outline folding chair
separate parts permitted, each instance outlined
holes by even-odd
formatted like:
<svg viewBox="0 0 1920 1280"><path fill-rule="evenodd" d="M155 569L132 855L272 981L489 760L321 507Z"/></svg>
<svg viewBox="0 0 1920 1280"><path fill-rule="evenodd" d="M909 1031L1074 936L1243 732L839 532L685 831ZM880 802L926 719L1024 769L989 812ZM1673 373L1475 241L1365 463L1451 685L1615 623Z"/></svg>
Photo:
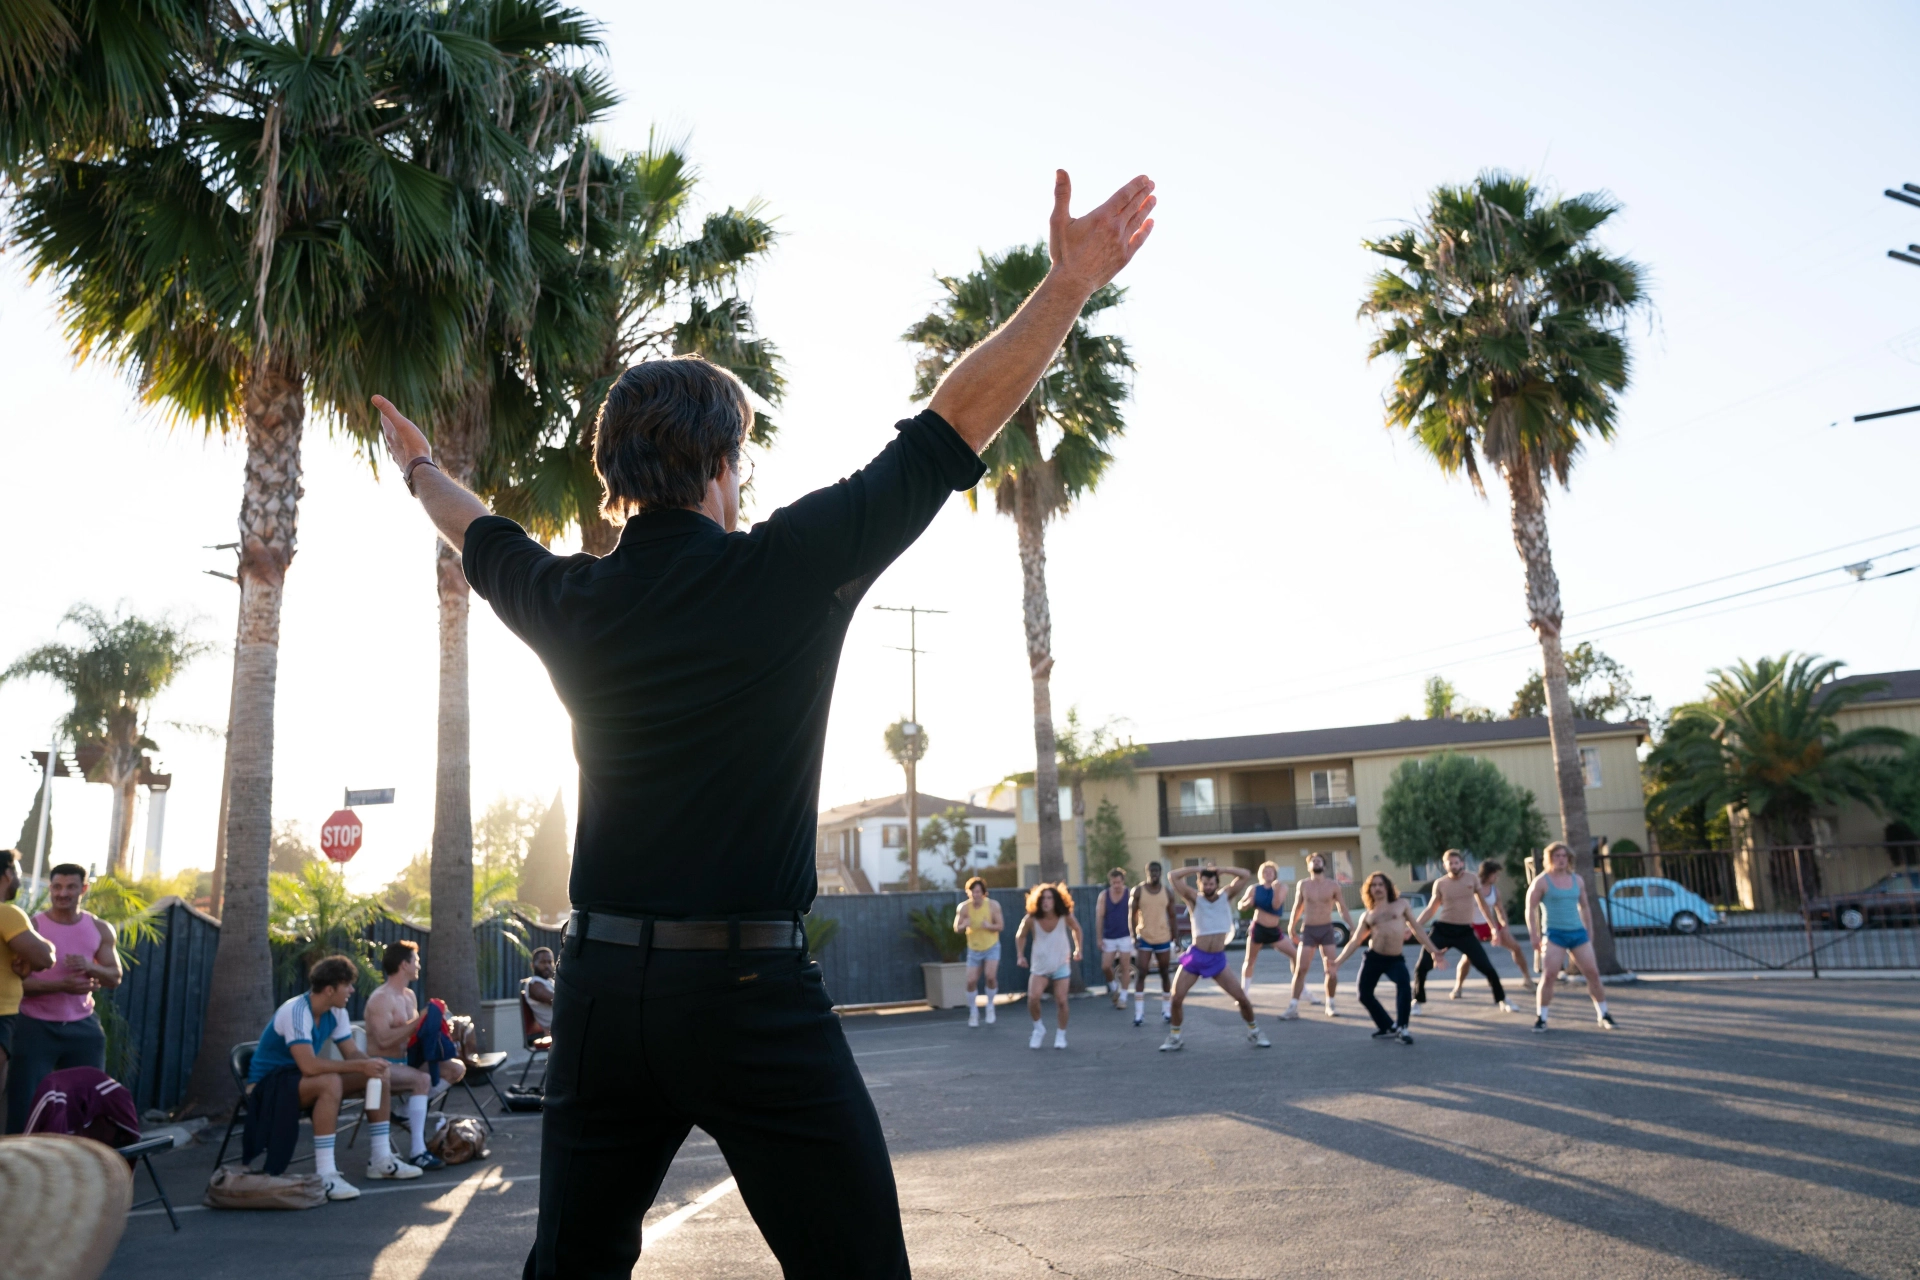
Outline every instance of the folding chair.
<svg viewBox="0 0 1920 1280"><path fill-rule="evenodd" d="M130 1204L129 1212L158 1203L164 1207L174 1231L180 1230L180 1222L150 1159L153 1154L172 1149L175 1145L175 1136L170 1134L141 1140L117 1149L118 1153L125 1158L136 1177L139 1165L145 1166L156 1193L154 1197Z"/></svg>
<svg viewBox="0 0 1920 1280"><path fill-rule="evenodd" d="M546 1055L550 1068L551 1035L537 1021L523 984L518 1000L521 1017L524 1047L530 1052L518 1082L519 1087L524 1087L535 1055ZM543 1068L543 1073L541 1085L544 1089L547 1068Z"/></svg>

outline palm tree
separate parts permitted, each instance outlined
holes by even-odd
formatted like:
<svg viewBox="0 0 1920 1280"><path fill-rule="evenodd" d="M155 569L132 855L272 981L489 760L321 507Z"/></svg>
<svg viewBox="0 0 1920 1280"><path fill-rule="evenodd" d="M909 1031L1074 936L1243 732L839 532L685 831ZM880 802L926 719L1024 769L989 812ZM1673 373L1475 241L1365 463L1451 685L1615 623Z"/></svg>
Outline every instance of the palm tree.
<svg viewBox="0 0 1920 1280"><path fill-rule="evenodd" d="M542 199L571 200L569 253L548 257L541 278L541 313L526 350L533 388L545 413L521 418L521 436L498 441L498 471L483 477L481 489L496 511L516 519L537 536L551 538L577 524L586 553L604 557L617 545L620 530L600 513L601 488L592 463L595 423L606 392L625 369L642 358L698 354L733 373L764 404L778 408L785 391L784 365L774 344L759 333L751 306L739 293L742 277L768 255L777 237L759 202L708 214L695 235L684 224L699 178L683 142L655 138L641 152L620 154L595 149L542 184ZM770 446L777 428L769 413L756 412L748 443L759 449Z"/></svg>
<svg viewBox="0 0 1920 1280"><path fill-rule="evenodd" d="M905 717L886 726L883 738L887 753L904 769L906 787L903 799L906 817L905 835L908 864L907 890L916 893L920 888L918 853L919 849L917 764L924 756L930 742L925 726Z"/></svg>
<svg viewBox="0 0 1920 1280"><path fill-rule="evenodd" d="M76 605L62 620L80 629L87 637L81 645L50 643L28 651L0 673L0 683L33 675L49 677L63 686L74 701L64 720L64 731L78 747L100 750L87 778L114 788L106 863L109 876L126 877L135 811L136 790L148 752L159 748L147 735L152 703L190 661L212 648L169 621L119 613L109 617L90 605Z"/></svg>
<svg viewBox="0 0 1920 1280"><path fill-rule="evenodd" d="M309 394L326 390L379 339L368 297L433 277L462 247L452 186L410 156L406 126L417 105L395 80L419 60L436 60L480 97L498 80L498 62L458 29L446 10L405 0L333 0L323 7L236 0L181 31L141 16L135 34L171 45L167 66L180 87L154 96L111 146L61 140L53 113L40 123L51 145L18 161L17 235L34 273L53 275L76 350L129 367L144 397L212 430L241 426L248 449L239 524L240 622L235 658L222 946L215 967L207 1024L189 1093L194 1108L222 1108L233 1098L226 1049L256 1034L271 1011L267 878L279 624L286 576L295 552L302 440ZM457 361L458 327L421 323L400 343L376 342L390 359L387 394L425 400ZM7 137L35 137L35 130L9 119Z"/></svg>
<svg viewBox="0 0 1920 1280"><path fill-rule="evenodd" d="M273 872L270 877L270 937L282 950L280 981L287 986L302 984L312 965L329 954L346 954L359 965L359 990L370 990L380 963L381 947L366 936L369 927L392 916L377 896L356 894L347 887L343 869L321 858L305 862L296 873Z"/></svg>
<svg viewBox="0 0 1920 1280"><path fill-rule="evenodd" d="M1054 737L1058 756L1057 771L1060 784L1070 789L1080 873L1086 873L1089 841L1084 786L1089 781L1124 779L1130 787L1135 783L1134 762L1148 750L1115 732L1121 721L1111 720L1092 728L1081 724L1077 705L1069 709L1066 724L1055 729ZM996 795L1009 786L1017 788L1034 786L1035 774L1029 770L1008 775L993 789Z"/></svg>
<svg viewBox="0 0 1920 1280"><path fill-rule="evenodd" d="M1133 365L1123 340L1092 332L1090 320L1121 302L1125 291L1110 284L1091 294L1061 349L1026 400L982 455L998 510L1015 521L1023 583L1023 611L1034 708L1035 781L1042 881L1061 881L1067 874L1061 833L1058 790L1060 777L1049 689L1053 659L1045 558L1045 525L1094 488L1114 458L1109 447L1126 428L1120 407L1128 394L1126 378ZM929 398L947 369L1015 312L1046 276L1050 263L1044 245L1013 248L996 257L981 254L979 269L963 277L941 277L947 298L902 337L919 348L915 399ZM1049 451L1043 443L1042 430L1059 436Z"/></svg>
<svg viewBox="0 0 1920 1280"><path fill-rule="evenodd" d="M1408 431L1448 475L1463 473L1483 496L1482 459L1499 473L1508 487L1513 538L1524 565L1529 622L1541 645L1550 737L1555 757L1563 836L1592 892L1593 853L1561 635L1563 612L1547 534L1546 501L1551 481L1565 485L1588 436L1610 440L1631 365L1623 325L1644 304L1642 268L1601 250L1592 237L1620 206L1602 193L1553 200L1525 178L1490 170L1469 185L1437 187L1419 224L1364 246L1397 264L1378 272L1359 311L1377 327L1368 358L1394 357L1400 368L1386 399L1387 424ZM1595 946L1603 969L1615 971L1610 930L1597 920Z"/></svg>
<svg viewBox="0 0 1920 1280"><path fill-rule="evenodd" d="M1731 806L1744 811L1770 845L1805 846L1813 844L1816 812L1854 801L1883 812L1887 799L1886 756L1917 746L1914 736L1884 725L1841 730L1837 713L1884 689L1884 682L1830 683L1843 664L1810 655L1789 653L1714 671L1704 700L1676 708L1660 745L1649 756L1648 767L1662 781L1648 802L1654 817L1673 821Z"/></svg>

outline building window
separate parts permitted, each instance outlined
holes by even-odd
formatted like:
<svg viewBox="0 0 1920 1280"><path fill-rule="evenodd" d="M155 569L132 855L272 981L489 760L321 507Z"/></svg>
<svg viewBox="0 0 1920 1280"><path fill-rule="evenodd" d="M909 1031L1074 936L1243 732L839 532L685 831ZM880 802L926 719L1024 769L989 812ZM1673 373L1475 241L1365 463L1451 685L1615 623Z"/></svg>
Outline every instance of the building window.
<svg viewBox="0 0 1920 1280"><path fill-rule="evenodd" d="M974 824L973 829L972 843L974 848L979 856L985 857L988 836L986 824Z"/></svg>
<svg viewBox="0 0 1920 1280"><path fill-rule="evenodd" d="M1313 803L1318 807L1345 803L1349 800L1348 771L1343 768L1311 771Z"/></svg>
<svg viewBox="0 0 1920 1280"><path fill-rule="evenodd" d="M1580 752L1586 787L1590 789L1602 787L1602 774L1599 754L1596 748L1582 747Z"/></svg>
<svg viewBox="0 0 1920 1280"><path fill-rule="evenodd" d="M1180 809L1183 814L1194 815L1212 814L1215 810L1214 783L1212 778L1197 778L1179 782Z"/></svg>
<svg viewBox="0 0 1920 1280"><path fill-rule="evenodd" d="M906 828L904 824L884 824L882 830L882 848L901 849L907 847L905 838Z"/></svg>

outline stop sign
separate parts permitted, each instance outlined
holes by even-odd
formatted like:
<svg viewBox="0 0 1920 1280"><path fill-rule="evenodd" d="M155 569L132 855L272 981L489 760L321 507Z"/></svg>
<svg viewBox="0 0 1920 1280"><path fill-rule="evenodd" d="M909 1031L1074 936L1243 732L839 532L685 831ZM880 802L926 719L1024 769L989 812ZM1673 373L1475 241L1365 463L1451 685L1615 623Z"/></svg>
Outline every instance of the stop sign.
<svg viewBox="0 0 1920 1280"><path fill-rule="evenodd" d="M325 856L337 863L343 864L352 858L360 848L362 837L362 824L352 809L341 809L329 816L321 828L320 847Z"/></svg>

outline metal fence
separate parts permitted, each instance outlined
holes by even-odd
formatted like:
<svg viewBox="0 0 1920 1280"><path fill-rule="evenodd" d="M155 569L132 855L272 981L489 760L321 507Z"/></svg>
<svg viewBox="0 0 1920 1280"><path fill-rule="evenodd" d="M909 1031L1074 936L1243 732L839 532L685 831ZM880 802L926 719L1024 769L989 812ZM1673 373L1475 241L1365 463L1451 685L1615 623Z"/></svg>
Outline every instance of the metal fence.
<svg viewBox="0 0 1920 1280"><path fill-rule="evenodd" d="M1887 843L1608 855L1599 861L1602 904L1614 933L1619 961L1634 971L1805 971L1817 977L1824 971L1920 968L1920 843Z"/></svg>

